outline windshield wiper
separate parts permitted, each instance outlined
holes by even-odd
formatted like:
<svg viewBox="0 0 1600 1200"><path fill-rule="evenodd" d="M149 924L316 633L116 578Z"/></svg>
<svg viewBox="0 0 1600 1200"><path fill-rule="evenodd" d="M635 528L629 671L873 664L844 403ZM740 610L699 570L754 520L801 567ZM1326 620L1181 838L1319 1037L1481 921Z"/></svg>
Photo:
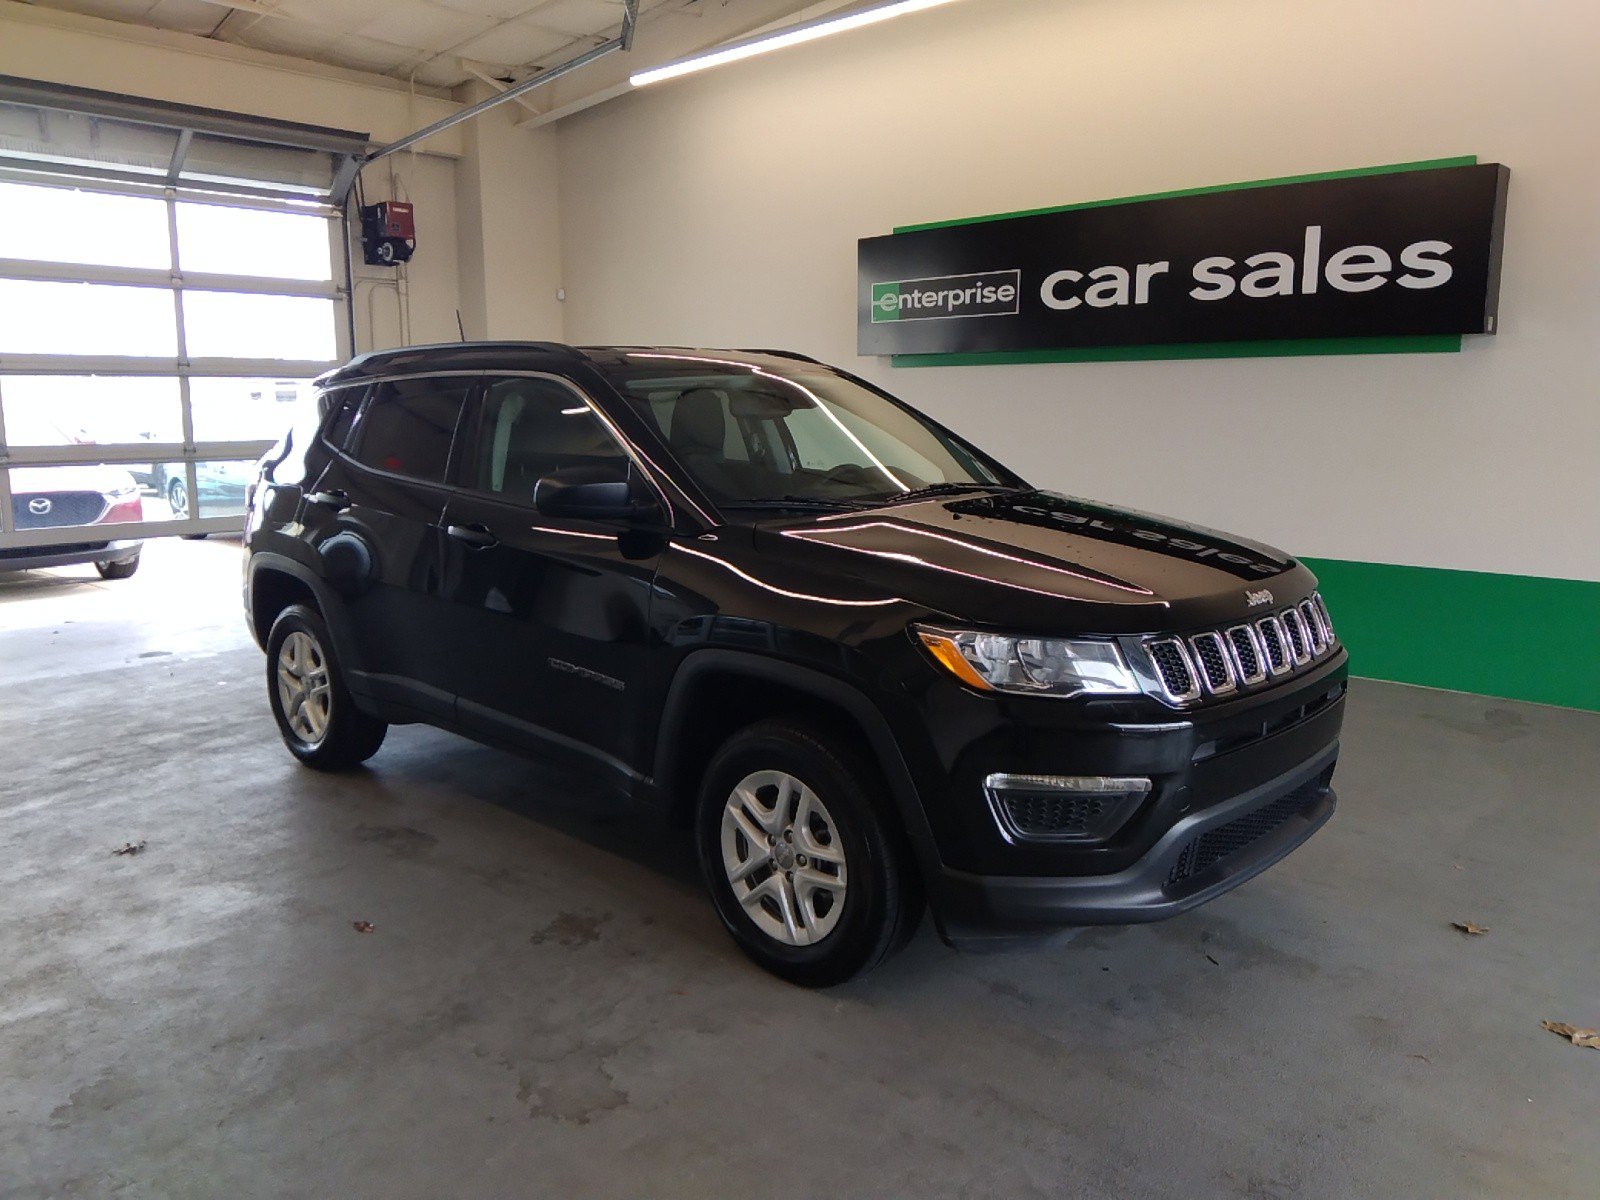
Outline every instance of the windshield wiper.
<svg viewBox="0 0 1600 1200"><path fill-rule="evenodd" d="M1012 491L1017 489L1005 485L995 484L938 482L887 497L878 503L887 505L916 500L938 495L979 491Z"/></svg>

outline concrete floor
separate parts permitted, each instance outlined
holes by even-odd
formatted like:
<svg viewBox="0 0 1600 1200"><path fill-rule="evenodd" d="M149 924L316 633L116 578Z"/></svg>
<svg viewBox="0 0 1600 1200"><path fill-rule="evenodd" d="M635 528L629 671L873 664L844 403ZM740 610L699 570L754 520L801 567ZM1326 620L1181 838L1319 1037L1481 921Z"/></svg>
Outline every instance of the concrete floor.
<svg viewBox="0 0 1600 1200"><path fill-rule="evenodd" d="M1481 1197L1600 1197L1600 1056L1540 1029L1541 1018L1600 1026L1600 716L1361 682L1353 687L1336 819L1306 847L1259 880L1199 912L1158 926L1085 932L1061 944L995 956L956 956L925 930L906 953L869 979L820 995L787 987L745 964L700 896L683 837L633 825L576 787L523 762L426 729L397 729L368 772L332 779L299 768L279 744L265 705L262 658L240 626L236 544L157 542L135 580L107 585L81 569L0 579L0 1197L732 1197L736 1196ZM1452 932L1453 919L1489 925L1484 938ZM134 858L110 854L128 840L148 845Z"/></svg>

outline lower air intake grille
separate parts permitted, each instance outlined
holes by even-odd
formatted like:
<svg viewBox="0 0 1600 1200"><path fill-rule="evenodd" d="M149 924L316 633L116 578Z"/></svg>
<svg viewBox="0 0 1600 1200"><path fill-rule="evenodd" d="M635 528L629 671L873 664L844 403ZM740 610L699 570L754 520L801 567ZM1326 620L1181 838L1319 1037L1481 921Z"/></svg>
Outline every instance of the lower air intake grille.
<svg viewBox="0 0 1600 1200"><path fill-rule="evenodd" d="M1121 796L1087 796L1036 794L1005 792L999 796L1013 828L1022 835L1033 838L1054 838L1090 836L1099 826L1111 807L1121 805Z"/></svg>
<svg viewBox="0 0 1600 1200"><path fill-rule="evenodd" d="M1330 769L1292 791L1234 820L1199 835L1186 844L1169 873L1167 884L1169 889L1194 876L1199 875L1263 837L1272 833L1316 802L1327 789L1331 773Z"/></svg>

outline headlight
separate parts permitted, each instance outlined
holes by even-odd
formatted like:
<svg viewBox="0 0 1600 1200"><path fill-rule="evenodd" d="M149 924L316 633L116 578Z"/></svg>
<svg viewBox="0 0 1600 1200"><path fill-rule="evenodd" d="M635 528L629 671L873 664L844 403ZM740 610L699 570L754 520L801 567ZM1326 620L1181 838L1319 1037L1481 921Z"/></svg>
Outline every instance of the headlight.
<svg viewBox="0 0 1600 1200"><path fill-rule="evenodd" d="M131 479L126 483L115 487L106 494L112 499L118 500L133 496L138 493L138 487Z"/></svg>
<svg viewBox="0 0 1600 1200"><path fill-rule="evenodd" d="M972 631L916 626L916 636L942 666L963 682L981 690L1066 697L1083 694L1134 694L1142 690L1115 643L1103 640L1017 637Z"/></svg>

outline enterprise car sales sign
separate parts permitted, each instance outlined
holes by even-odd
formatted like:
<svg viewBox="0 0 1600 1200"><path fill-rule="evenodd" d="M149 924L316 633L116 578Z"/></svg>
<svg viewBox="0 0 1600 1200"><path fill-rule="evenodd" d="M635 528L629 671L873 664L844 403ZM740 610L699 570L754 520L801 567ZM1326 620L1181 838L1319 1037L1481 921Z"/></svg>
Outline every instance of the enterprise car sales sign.
<svg viewBox="0 0 1600 1200"><path fill-rule="evenodd" d="M868 355L1012 352L1187 343L1470 334L1494 332L1505 198L1510 171L1499 164L1380 171L1098 204L929 227L859 241L858 352Z"/></svg>

